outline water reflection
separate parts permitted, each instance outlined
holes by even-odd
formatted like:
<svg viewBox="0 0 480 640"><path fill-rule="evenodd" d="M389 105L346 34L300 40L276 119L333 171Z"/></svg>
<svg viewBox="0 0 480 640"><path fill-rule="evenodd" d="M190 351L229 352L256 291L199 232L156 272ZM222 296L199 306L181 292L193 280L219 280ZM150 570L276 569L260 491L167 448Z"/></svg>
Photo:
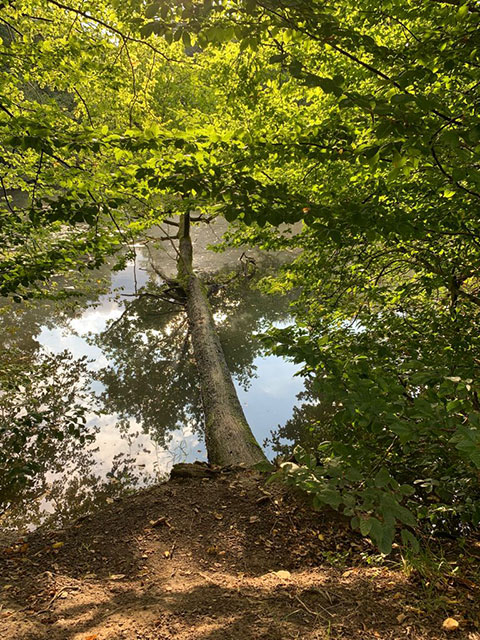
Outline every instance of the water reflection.
<svg viewBox="0 0 480 640"><path fill-rule="evenodd" d="M151 285L148 296L142 296L130 303L122 315L109 323L106 330L96 336L94 342L108 360L109 365L101 369L96 376L105 388L101 396L105 412L119 415L118 429L126 433L133 418L156 444L163 447L169 446L173 435L180 426L186 426L201 437L203 425L203 416L196 370L188 334L186 315L159 298L159 289ZM246 391L256 376L256 359L262 352L261 342L255 337L267 324L284 320L289 312L284 298L264 296L240 278L235 284L231 283L224 293L217 294L212 300L215 319L229 368L237 384Z"/></svg>
<svg viewBox="0 0 480 640"><path fill-rule="evenodd" d="M334 406L323 401L313 389L314 384L312 380L303 380L304 389L297 394L297 404L293 408L291 417L282 424L278 424L277 428L272 430L264 444L280 455L285 456L291 454L294 444L300 444L308 450L315 451L320 443L329 438L330 434L326 430L326 425L330 424L332 418L336 411Z"/></svg>
<svg viewBox="0 0 480 640"><path fill-rule="evenodd" d="M116 272L107 265L87 279L72 273L71 282L59 282L58 289L82 292L80 298L32 302L0 308L0 356L2 364L14 359L20 376L30 376L31 386L16 398L16 406L23 407L23 415L35 411L29 396L44 410L56 410L58 431L63 429L62 439L49 431L44 420L41 438L20 446L21 455L31 445L30 458L37 462L33 473L27 476L23 486L17 484L14 494L0 484L3 530L35 527L52 513L57 521L68 520L125 492L162 479L175 461L205 459L200 398L184 312L158 298L159 279L150 265L153 259L166 272L174 273L174 258L160 247L147 250L139 247L135 260ZM263 354L261 344L254 336L269 323L283 324L288 316L288 299L262 296L245 277L230 279L241 250L219 255L208 253L205 247L219 237L219 229L196 237L197 266L208 280L230 281L229 287L217 287L211 299L227 361L236 381L242 403L255 435L261 443L275 424L288 418L303 381L291 378L295 370L291 363ZM8 417L13 414L12 405L3 412L7 417L1 433L5 464L0 473L3 479L8 474ZM68 409L75 406L82 414L81 430L61 426L61 415L68 416ZM255 256L261 272L276 267L283 256L267 258ZM1 378L0 398L5 402L9 393L8 373ZM51 390L35 396L47 379ZM50 371L45 375L45 361L49 361Z"/></svg>

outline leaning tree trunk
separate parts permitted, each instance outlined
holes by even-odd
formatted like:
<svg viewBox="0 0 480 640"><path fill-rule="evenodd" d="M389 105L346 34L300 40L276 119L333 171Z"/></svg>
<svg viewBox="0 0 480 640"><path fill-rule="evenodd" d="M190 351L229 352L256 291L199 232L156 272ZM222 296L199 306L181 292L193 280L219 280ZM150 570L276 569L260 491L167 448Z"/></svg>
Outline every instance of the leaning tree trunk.
<svg viewBox="0 0 480 640"><path fill-rule="evenodd" d="M204 412L206 444L209 462L218 465L233 465L244 464L251 466L265 459L265 455L253 435L246 419L235 389L216 330L209 302L203 285L200 280L194 273L192 263L192 249L189 213L181 216L178 236L179 241L178 277L185 291L187 313L194 354L197 366Z"/></svg>

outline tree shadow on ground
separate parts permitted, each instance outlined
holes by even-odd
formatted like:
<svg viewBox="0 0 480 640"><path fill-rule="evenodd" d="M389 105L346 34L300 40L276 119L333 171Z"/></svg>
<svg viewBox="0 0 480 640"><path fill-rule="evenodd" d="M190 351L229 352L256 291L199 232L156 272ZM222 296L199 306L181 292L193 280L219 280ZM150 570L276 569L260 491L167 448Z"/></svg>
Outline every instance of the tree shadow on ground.
<svg viewBox="0 0 480 640"><path fill-rule="evenodd" d="M0 568L5 584L12 585L3 592L4 612L17 611L0 621L1 637L23 640L128 640L179 639L223 640L240 638L247 640L349 638L445 638L441 626L443 618L456 612L447 604L433 612L420 590L401 573L359 562L360 553L368 555L368 544L347 530L342 521L327 512L316 514L280 488L265 487L253 473L235 475L227 474L216 479L188 479L168 483L118 501L106 509L59 532L36 532L29 538L23 552L3 554ZM344 562L342 569L329 566L324 560Z"/></svg>

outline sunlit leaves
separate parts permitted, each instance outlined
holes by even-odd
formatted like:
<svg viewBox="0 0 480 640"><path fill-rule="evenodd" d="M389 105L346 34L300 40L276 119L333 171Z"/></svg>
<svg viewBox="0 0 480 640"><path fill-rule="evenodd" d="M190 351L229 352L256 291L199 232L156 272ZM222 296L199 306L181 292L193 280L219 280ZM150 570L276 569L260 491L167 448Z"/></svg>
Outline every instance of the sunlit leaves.
<svg viewBox="0 0 480 640"><path fill-rule="evenodd" d="M319 503L347 510L357 526L386 552L398 526L404 543L415 545L409 531L415 526L409 513L433 526L466 527L476 519L478 452L478 340L480 259L478 229L480 126L478 120L478 13L466 4L353 1L339 3L236 0L165 2L82 5L83 17L50 3L34 6L47 21L32 21L20 5L7 7L5 15L23 34L3 30L0 127L4 161L2 172L7 199L2 210L2 292L21 292L67 264L91 265L165 215L195 209L223 216L240 229L232 243L250 242L269 249L291 248L297 258L271 287L278 291L301 290L296 310L300 330L271 332L270 346L301 363L316 392L328 403L329 450L322 450L321 478L307 479ZM29 195L21 207L7 200L15 189ZM311 475L318 468L310 456L301 464ZM296 225L293 233L281 235L286 225Z"/></svg>

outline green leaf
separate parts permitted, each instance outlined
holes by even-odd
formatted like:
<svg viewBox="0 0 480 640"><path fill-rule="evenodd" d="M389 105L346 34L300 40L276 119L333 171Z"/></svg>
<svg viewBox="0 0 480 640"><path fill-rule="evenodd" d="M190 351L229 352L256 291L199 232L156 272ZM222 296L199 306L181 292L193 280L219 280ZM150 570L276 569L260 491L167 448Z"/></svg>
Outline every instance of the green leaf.
<svg viewBox="0 0 480 640"><path fill-rule="evenodd" d="M359 468L354 467L350 467L347 471L346 474L346 478L351 481L355 482L359 482L363 480L363 475Z"/></svg>
<svg viewBox="0 0 480 640"><path fill-rule="evenodd" d="M469 11L469 7L468 3L461 6L460 7L457 12L457 16L459 20L461 20L465 19L468 15Z"/></svg>
<svg viewBox="0 0 480 640"><path fill-rule="evenodd" d="M375 476L374 481L376 486L380 488L385 488L389 483L391 479L391 477L388 471L385 467L382 467Z"/></svg>
<svg viewBox="0 0 480 640"><path fill-rule="evenodd" d="M395 530L393 526L388 526L384 524L382 527L382 536L378 543L378 547L381 553L388 555L391 553L394 538L395 534Z"/></svg>
<svg viewBox="0 0 480 640"><path fill-rule="evenodd" d="M160 2L155 2L146 7L145 16L147 18L153 18L157 16L160 8Z"/></svg>
<svg viewBox="0 0 480 640"><path fill-rule="evenodd" d="M374 523L374 518L360 518L359 527L360 525L360 531L363 536L367 536L369 535L371 530Z"/></svg>
<svg viewBox="0 0 480 640"><path fill-rule="evenodd" d="M295 78L300 78L302 75L302 64L297 60L293 60L290 64L288 68L291 75Z"/></svg>
<svg viewBox="0 0 480 640"><path fill-rule="evenodd" d="M405 546L410 546L416 554L420 549L420 545L418 539L408 530L402 528L401 535L402 541Z"/></svg>
<svg viewBox="0 0 480 640"><path fill-rule="evenodd" d="M317 76L313 74L308 74L305 79L306 84L312 87L319 86L325 93L329 94L333 94L338 97L343 96L343 90L332 78L324 77Z"/></svg>
<svg viewBox="0 0 480 640"><path fill-rule="evenodd" d="M324 503L334 508L338 508L342 502L342 497L340 492L336 490L330 489L326 489L321 491L318 495L319 499Z"/></svg>
<svg viewBox="0 0 480 640"><path fill-rule="evenodd" d="M254 469L255 469L260 472L265 473L269 473L275 471L276 467L271 463L265 460L262 460L254 465Z"/></svg>
<svg viewBox="0 0 480 640"><path fill-rule="evenodd" d="M399 487L399 489L402 494L402 495L409 496L413 495L415 492L415 488L410 485L404 484Z"/></svg>
<svg viewBox="0 0 480 640"><path fill-rule="evenodd" d="M271 64L275 64L281 62L283 62L285 59L285 54L275 54L269 58L269 63Z"/></svg>

